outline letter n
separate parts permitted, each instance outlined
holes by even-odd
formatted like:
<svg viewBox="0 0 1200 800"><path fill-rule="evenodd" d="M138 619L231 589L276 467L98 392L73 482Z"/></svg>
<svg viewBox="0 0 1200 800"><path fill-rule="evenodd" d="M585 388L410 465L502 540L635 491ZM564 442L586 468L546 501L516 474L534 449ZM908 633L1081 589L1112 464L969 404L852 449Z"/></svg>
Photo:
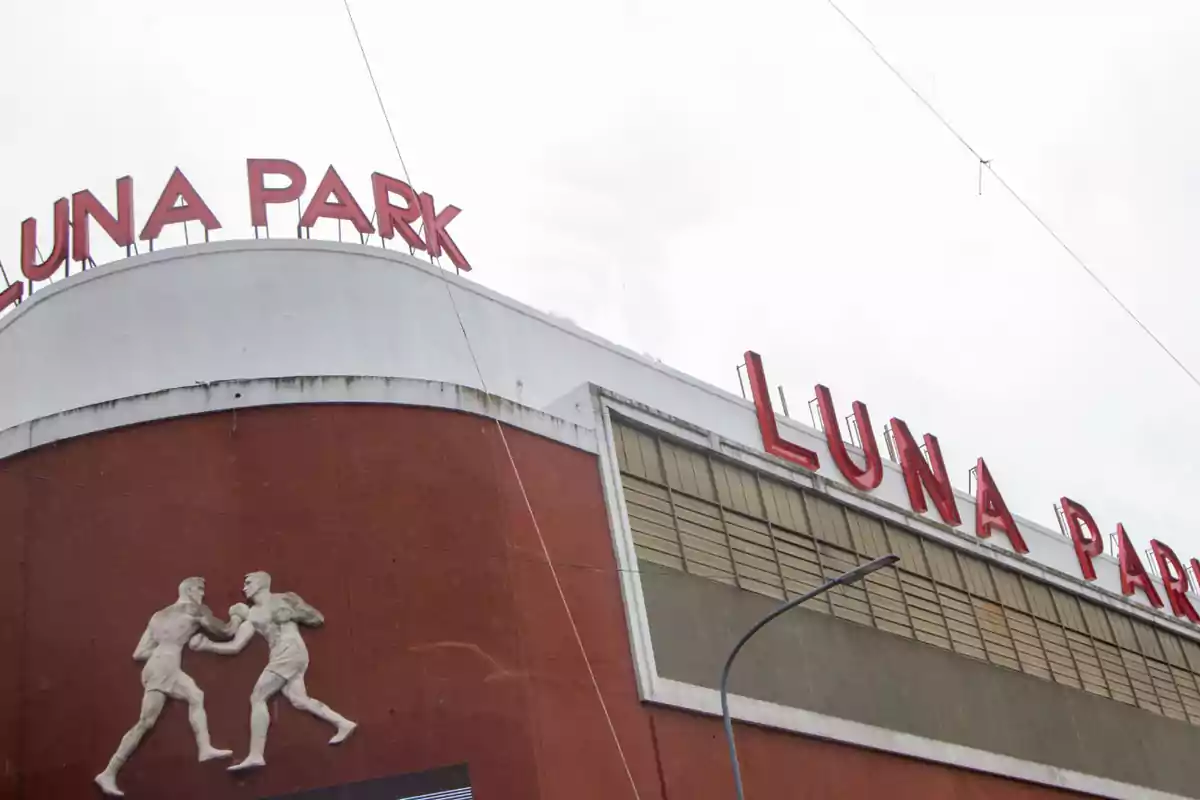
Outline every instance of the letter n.
<svg viewBox="0 0 1200 800"><path fill-rule="evenodd" d="M942 519L951 526L961 525L961 517L957 509L954 493L947 474L937 438L931 434L924 434L924 440L930 457L927 463L906 424L898 418L892 418L891 426L899 457L911 506L916 513L925 513L927 509L925 490L929 493Z"/></svg>

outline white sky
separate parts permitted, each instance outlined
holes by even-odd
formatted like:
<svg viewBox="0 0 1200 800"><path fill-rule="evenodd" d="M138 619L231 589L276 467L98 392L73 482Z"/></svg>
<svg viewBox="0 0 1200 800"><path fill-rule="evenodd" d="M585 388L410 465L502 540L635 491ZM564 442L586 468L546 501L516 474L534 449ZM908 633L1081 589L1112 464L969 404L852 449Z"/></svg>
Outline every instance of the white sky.
<svg viewBox="0 0 1200 800"><path fill-rule="evenodd" d="M976 162L885 69L825 1L711 3L694 0L353 2L353 7L417 188L464 209L449 229L474 266L470 278L736 392L735 367L748 347L763 354L771 384L785 384L796 417L817 381L830 386L844 415L852 398L867 401L879 431L892 415L938 435L957 486L983 454L1013 511L1054 525L1052 505L1062 493L1086 504L1107 533L1121 520L1139 547L1157 536L1186 558L1200 555L1200 526L1187 509L1199 480L1200 388L1189 381L987 175L979 197ZM117 176L134 176L139 231L173 166L180 165L225 226L218 238L250 236L244 163L247 156L289 158L307 169L311 189L332 161L370 213L369 173L401 174L340 0L220 0L186 7L153 0L40 0L4 6L0 75L0 256L11 278L19 271L19 221L32 214L48 229L53 199L87 187L109 204ZM1200 255L1200 103L1200 8L1191 2L844 0L842 6L892 60L1194 371L1200 371L1197 259ZM98 261L118 254L98 228L92 236ZM275 209L273 232L294 225L295 210ZM183 239L169 229L159 246Z"/></svg>

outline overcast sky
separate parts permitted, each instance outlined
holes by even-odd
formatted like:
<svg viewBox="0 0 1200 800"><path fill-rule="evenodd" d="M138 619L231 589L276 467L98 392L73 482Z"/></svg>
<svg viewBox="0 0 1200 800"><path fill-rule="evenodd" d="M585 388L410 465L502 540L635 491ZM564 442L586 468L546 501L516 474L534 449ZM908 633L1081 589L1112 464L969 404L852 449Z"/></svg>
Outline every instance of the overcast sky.
<svg viewBox="0 0 1200 800"><path fill-rule="evenodd" d="M1199 482L1200 389L1182 374L986 174L979 197L977 163L881 64L825 1L712 3L682 0L351 2L415 185L464 210L449 229L475 268L470 278L734 392L743 350L761 352L772 384L784 383L797 417L817 381L831 387L844 415L854 398L867 402L879 430L892 415L938 435L957 486L982 454L1014 512L1054 525L1052 506L1063 493L1087 505L1107 533L1121 520L1140 547L1154 536L1200 558L1200 523L1188 508ZM302 164L312 185L332 162L370 212L369 173L401 173L340 0L225 0L183 5L150 0L40 0L4 6L5 47L0 52L0 256L11 278L19 271L19 221L33 214L47 227L54 199L86 187L111 204L115 177L134 176L139 230L174 165L181 166L225 226L217 238L249 237L244 159L279 156ZM843 0L842 7L927 97L1195 372L1200 372L1197 309L1200 187L1200 7L1190 2ZM93 250L102 262L118 255L99 230ZM295 223L294 210L276 209L274 231Z"/></svg>

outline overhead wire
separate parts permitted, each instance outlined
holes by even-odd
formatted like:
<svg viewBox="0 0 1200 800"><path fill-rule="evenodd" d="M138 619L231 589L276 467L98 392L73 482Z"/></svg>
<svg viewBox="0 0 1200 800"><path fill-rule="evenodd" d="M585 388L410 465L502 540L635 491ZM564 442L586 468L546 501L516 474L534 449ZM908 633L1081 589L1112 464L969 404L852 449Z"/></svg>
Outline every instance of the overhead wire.
<svg viewBox="0 0 1200 800"><path fill-rule="evenodd" d="M635 799L640 800L640 794L625 752L574 615L559 576L557 567L549 552L548 546L503 426L498 419L493 419L495 425L529 517L577 646L583 658L590 681ZM396 135L372 69L348 0L342 0L390 137L407 182L416 189L400 149ZM446 272L438 265L437 269L450 302L481 388L486 395L491 395Z"/></svg>
<svg viewBox="0 0 1200 800"><path fill-rule="evenodd" d="M984 159L979 152L885 56L870 37L832 0L826 0L829 6L846 22L869 48L878 60L893 74L963 147L978 160L982 168L986 168L1003 188L1087 275L1153 342L1175 365L1179 367L1196 386L1200 388L1200 379L1139 317L1025 199L998 172L990 159Z"/></svg>
<svg viewBox="0 0 1200 800"><path fill-rule="evenodd" d="M400 149L396 135L363 43L348 0L343 0L343 4L357 43L365 67L391 140L406 180L412 187L412 179Z"/></svg>

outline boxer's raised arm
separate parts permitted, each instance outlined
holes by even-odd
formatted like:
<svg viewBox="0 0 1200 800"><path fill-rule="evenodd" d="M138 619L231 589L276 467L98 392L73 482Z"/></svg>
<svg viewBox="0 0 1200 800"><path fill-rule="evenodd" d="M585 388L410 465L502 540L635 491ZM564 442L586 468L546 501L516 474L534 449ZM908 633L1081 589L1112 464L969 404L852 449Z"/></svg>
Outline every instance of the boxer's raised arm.
<svg viewBox="0 0 1200 800"><path fill-rule="evenodd" d="M226 655L233 655L241 652L246 646L254 635L254 629L252 624L247 620L241 622L232 640L225 642L215 642L207 638L202 634L197 634L190 639L189 646L192 650L211 652Z"/></svg>
<svg viewBox="0 0 1200 800"><path fill-rule="evenodd" d="M244 618L233 616L225 624L218 619L207 606L201 604L198 621L202 629L210 635L223 639L228 639L234 635Z"/></svg>

